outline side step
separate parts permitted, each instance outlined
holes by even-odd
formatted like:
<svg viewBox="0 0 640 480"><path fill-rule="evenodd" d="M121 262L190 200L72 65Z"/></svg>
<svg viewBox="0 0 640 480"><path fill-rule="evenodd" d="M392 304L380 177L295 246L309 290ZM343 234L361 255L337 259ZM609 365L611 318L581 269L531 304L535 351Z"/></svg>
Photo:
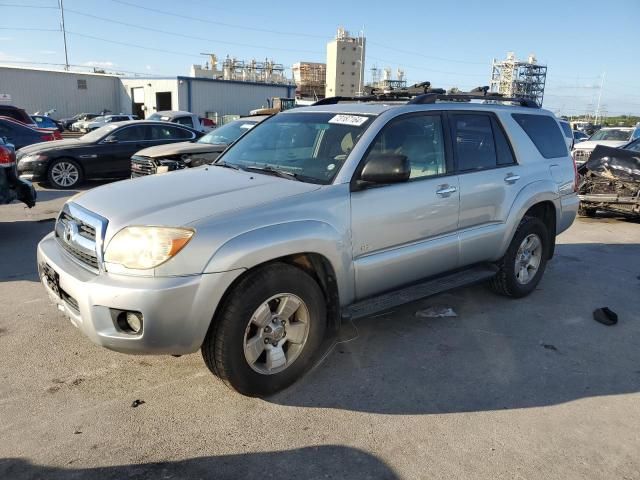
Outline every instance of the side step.
<svg viewBox="0 0 640 480"><path fill-rule="evenodd" d="M343 310L343 317L355 319L366 317L408 303L460 287L485 281L494 276L497 271L497 267L487 264L481 264L467 269L432 279L397 290L389 292L355 303Z"/></svg>

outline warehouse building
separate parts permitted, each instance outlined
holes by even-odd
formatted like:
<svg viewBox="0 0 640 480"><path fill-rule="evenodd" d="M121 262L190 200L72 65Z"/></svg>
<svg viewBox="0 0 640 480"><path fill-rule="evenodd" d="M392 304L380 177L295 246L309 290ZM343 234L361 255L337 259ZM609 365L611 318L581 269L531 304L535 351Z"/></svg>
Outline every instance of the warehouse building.
<svg viewBox="0 0 640 480"><path fill-rule="evenodd" d="M295 85L202 78L180 76L168 78L151 78L147 79L133 78L125 78L121 80L120 105L122 112L137 114L140 118L144 118L157 111L168 110L186 110L207 118L216 119L231 115L248 115L251 110L268 106L268 100L274 97L292 98L295 93Z"/></svg>
<svg viewBox="0 0 640 480"><path fill-rule="evenodd" d="M295 94L295 85L231 80L223 80L182 76L162 78L129 78L105 74L72 72L16 67L0 67L0 99L5 98L7 103L23 108L30 114L55 109L54 118L66 118L82 112L98 113L106 109L114 113L132 113L144 118L159 110L187 110L204 117L221 118L227 116L248 115L250 110L268 106L268 100L274 97L292 98Z"/></svg>
<svg viewBox="0 0 640 480"><path fill-rule="evenodd" d="M55 109L54 118L64 118L73 116L77 113L88 112L98 113L104 110L119 112L120 106L120 78L113 75L59 71L17 67L0 67L0 95L6 95L7 103L23 108L29 113L42 112Z"/></svg>

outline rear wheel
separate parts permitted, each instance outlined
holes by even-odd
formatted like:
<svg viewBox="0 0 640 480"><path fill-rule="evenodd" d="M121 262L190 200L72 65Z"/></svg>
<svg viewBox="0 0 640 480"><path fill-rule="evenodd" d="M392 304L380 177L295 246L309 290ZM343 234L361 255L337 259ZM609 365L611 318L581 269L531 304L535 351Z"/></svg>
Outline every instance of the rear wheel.
<svg viewBox="0 0 640 480"><path fill-rule="evenodd" d="M520 223L505 255L498 263L499 271L491 281L490 286L495 292L505 296L518 297L523 297L534 291L544 272L549 254L550 243L548 230L543 222L535 217L525 217Z"/></svg>
<svg viewBox="0 0 640 480"><path fill-rule="evenodd" d="M82 180L82 170L78 163L71 159L62 158L53 161L49 167L48 174L49 183L56 188L67 189L73 188L79 185Z"/></svg>
<svg viewBox="0 0 640 480"><path fill-rule="evenodd" d="M278 263L261 268L249 274L238 283L223 304L202 345L203 358L211 371L240 393L251 396L260 396L272 394L288 386L296 380L311 366L324 335L326 326L326 316L325 299L322 291L314 279L301 270L290 265Z"/></svg>

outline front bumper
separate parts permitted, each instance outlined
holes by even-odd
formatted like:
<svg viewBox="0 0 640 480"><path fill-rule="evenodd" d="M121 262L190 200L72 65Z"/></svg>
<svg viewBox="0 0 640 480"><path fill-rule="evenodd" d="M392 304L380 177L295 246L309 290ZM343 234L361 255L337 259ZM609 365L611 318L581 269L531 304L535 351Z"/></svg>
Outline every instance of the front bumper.
<svg viewBox="0 0 640 480"><path fill-rule="evenodd" d="M18 171L20 178L26 180L34 182L42 182L47 180L47 171L48 165L47 161L34 161L25 162L18 159Z"/></svg>
<svg viewBox="0 0 640 480"><path fill-rule="evenodd" d="M201 346L217 306L224 293L243 270L176 277L136 277L103 273L96 275L80 266L63 251L51 232L39 243L37 253L38 267L40 278L51 299L72 323L96 344L119 352L137 354L186 354L194 352ZM139 334L126 333L117 326L114 311L132 311L141 312L143 316L143 328ZM55 292L49 285L44 274L43 265L48 265L59 277L59 291Z"/></svg>

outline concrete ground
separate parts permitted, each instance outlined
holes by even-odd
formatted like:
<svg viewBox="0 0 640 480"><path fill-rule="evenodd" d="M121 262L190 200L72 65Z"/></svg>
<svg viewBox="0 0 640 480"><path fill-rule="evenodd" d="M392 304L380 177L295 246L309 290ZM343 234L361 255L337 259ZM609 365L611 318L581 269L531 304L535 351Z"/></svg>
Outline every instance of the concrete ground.
<svg viewBox="0 0 640 480"><path fill-rule="evenodd" d="M35 245L53 226L52 220L69 193L41 190L39 206L30 211L19 205L0 206L0 479L348 478L503 479L640 479L640 224L612 218L581 219L559 239L558 249L537 291L526 299L512 300L496 296L482 286L466 288L406 306L388 314L345 325L340 334L341 341L312 372L288 390L269 399L249 399L232 392L208 372L199 354L179 358L127 356L94 346L51 305L36 276ZM434 305L452 306L457 318L416 318L415 311ZM592 320L592 310L607 305L619 314L619 325L607 327ZM133 400L145 401L132 409Z"/></svg>

